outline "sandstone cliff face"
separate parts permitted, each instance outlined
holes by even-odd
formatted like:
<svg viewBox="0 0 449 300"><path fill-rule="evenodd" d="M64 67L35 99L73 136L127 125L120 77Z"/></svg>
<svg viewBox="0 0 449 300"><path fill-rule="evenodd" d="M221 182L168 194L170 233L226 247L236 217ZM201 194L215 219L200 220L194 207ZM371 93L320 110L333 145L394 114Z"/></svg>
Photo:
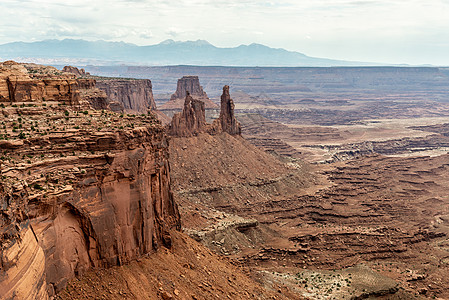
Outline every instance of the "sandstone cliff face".
<svg viewBox="0 0 449 300"><path fill-rule="evenodd" d="M68 279L93 267L104 267L122 264L142 255L153 252L161 245L170 246L169 228L180 228L179 214L171 192L168 159L168 146L164 129L153 115L123 116L105 111L86 110L81 112L74 107L65 105L49 107L47 103L35 102L35 106L8 104L0 110L4 117L5 128L0 131L1 168L0 197L0 295L26 295L22 299L43 299L63 289Z"/></svg>
<svg viewBox="0 0 449 300"><path fill-rule="evenodd" d="M78 105L80 99L77 90L77 82L72 76L59 74L57 69L49 67L45 67L46 73L37 73L35 65L23 65L8 61L0 64L0 102L39 102L51 100L57 101L69 105Z"/></svg>
<svg viewBox="0 0 449 300"><path fill-rule="evenodd" d="M192 98L188 92L185 101L183 111L174 115L171 122L168 126L169 135L180 137L188 137L197 135L201 133L217 134L223 132L229 133L231 135L241 135L241 128L240 124L236 119L234 115L234 105L229 93L229 86L224 86L221 98L221 105L220 116L212 124L208 124L205 119L205 106L203 102Z"/></svg>
<svg viewBox="0 0 449 300"><path fill-rule="evenodd" d="M61 104L73 106L78 106L81 110L90 107L97 109L109 109L118 112L123 112L123 105L113 100L109 99L105 91L101 90L96 87L96 80L92 78L81 78L75 79L75 75L70 72L61 73L60 71L52 67L47 67L31 64L19 64L11 61L0 63L0 102L26 102L41 103L51 101L55 101Z"/></svg>
<svg viewBox="0 0 449 300"><path fill-rule="evenodd" d="M18 230L14 239L7 240L1 239L2 244L0 248L1 253L0 262L0 294L3 299L27 299L31 300L38 299L48 299L48 295L46 290L45 271L45 257L41 247L40 247L33 231L29 225L25 224L23 228ZM7 234L12 232L10 230Z"/></svg>
<svg viewBox="0 0 449 300"><path fill-rule="evenodd" d="M156 105L154 101L152 89L152 82L148 79L113 79L97 78L97 82L96 86L100 89L106 92L106 94L110 102L120 103L123 107L123 111L131 113L146 113L150 110L156 110Z"/></svg>
<svg viewBox="0 0 449 300"><path fill-rule="evenodd" d="M90 107L99 110L110 110L122 113L123 109L120 105L119 108L115 108L115 103L109 101L108 97L104 91L97 88L95 88L95 81L93 80L94 83L92 88L88 87L83 89L84 88L79 88L80 97L84 102L88 103Z"/></svg>
<svg viewBox="0 0 449 300"><path fill-rule="evenodd" d="M95 77L96 80L91 77L86 78L78 78L77 80L81 89L89 89L89 92L96 88L96 90L92 92L92 96L88 98L90 104L96 109L109 109L116 112L139 113L148 113L149 110L156 111L156 105L153 97L152 84L149 79L115 79L100 77ZM71 66L66 66L61 70L64 72L73 74L78 77L89 76L91 75L83 69L79 69ZM93 82L93 86L88 84Z"/></svg>

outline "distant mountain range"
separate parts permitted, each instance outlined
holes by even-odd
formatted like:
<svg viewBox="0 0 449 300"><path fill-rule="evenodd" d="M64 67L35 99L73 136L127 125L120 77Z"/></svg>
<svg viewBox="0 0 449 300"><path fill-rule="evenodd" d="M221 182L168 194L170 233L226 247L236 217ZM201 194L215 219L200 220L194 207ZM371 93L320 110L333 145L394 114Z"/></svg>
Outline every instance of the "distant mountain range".
<svg viewBox="0 0 449 300"><path fill-rule="evenodd" d="M310 66L317 67L340 66L359 66L378 65L380 64L347 61L310 57L298 52L289 51L279 48L272 48L259 44L242 45L231 48L223 48L217 47L204 40L190 41L183 42L168 40L155 45L143 46L121 42L89 41L76 39L66 39L62 40L47 40L36 42L14 42L0 45L0 60L15 60L21 62L33 62L45 64L106 65L117 65L121 64L132 65L153 65L157 66L170 65L226 66L251 66L270 67L274 66L287 67Z"/></svg>

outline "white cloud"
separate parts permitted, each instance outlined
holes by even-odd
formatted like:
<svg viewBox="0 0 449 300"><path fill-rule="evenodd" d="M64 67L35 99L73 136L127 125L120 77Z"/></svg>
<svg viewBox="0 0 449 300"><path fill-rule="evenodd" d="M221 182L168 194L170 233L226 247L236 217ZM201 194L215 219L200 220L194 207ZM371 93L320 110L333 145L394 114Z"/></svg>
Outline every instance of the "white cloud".
<svg viewBox="0 0 449 300"><path fill-rule="evenodd" d="M169 27L164 33L171 37L176 38L183 34L186 31L180 28L175 27L171 26L173 27Z"/></svg>
<svg viewBox="0 0 449 300"><path fill-rule="evenodd" d="M151 30L145 29L143 29L143 30L139 32L139 37L143 39L149 39L153 38L153 34Z"/></svg>
<svg viewBox="0 0 449 300"><path fill-rule="evenodd" d="M53 38L74 38L116 40L140 44L152 44L170 38L189 40L205 39L218 46L228 47L255 42L302 52L313 56L370 61L422 63L449 63L449 58L444 53L449 53L449 19L449 0L300 0L99 0L95 1L81 0L30 0L24 1L2 0L0 4L0 44L17 40L29 41Z"/></svg>

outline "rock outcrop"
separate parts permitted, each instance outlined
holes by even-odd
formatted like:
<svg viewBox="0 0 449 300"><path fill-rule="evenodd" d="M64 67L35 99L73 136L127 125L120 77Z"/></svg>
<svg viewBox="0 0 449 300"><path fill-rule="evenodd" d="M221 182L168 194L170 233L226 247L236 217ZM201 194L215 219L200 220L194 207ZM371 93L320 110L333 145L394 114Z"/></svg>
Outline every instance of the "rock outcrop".
<svg viewBox="0 0 449 300"><path fill-rule="evenodd" d="M80 111L79 107L67 105L63 99L55 106L53 102L38 100L32 106L21 102L3 103L1 110L4 117L5 128L0 133L1 164L0 197L0 294L27 299L44 299L62 290L69 279L93 267L105 267L123 264L142 255L155 251L162 245L170 248L171 240L168 232L170 228L180 229L180 217L171 192L168 159L168 145L163 127L153 114L121 116L111 112L88 109ZM90 82L84 82L84 87L90 86ZM38 79L34 78L35 84L39 85Z"/></svg>
<svg viewBox="0 0 449 300"><path fill-rule="evenodd" d="M180 79L178 79L176 92L171 96L170 100L179 99L184 99L187 95L187 93L189 93L193 96L198 99L208 99L207 93L203 91L203 87L200 84L198 76L184 76Z"/></svg>
<svg viewBox="0 0 449 300"><path fill-rule="evenodd" d="M90 75L90 73L85 71L83 68L80 69L76 67L70 66L66 66L61 70L64 72L75 74L77 77L88 76Z"/></svg>
<svg viewBox="0 0 449 300"><path fill-rule="evenodd" d="M240 124L236 119L234 115L234 105L229 93L229 86L223 86L223 93L221 97L221 105L220 116L211 124L207 124L205 116L205 104L200 100L194 99L187 91L183 111L174 115L171 122L168 127L169 134L173 136L184 137L194 136L204 132L211 134L217 134L225 131L231 135L241 135L241 128Z"/></svg>
<svg viewBox="0 0 449 300"><path fill-rule="evenodd" d="M123 110L122 106L117 107L116 109L115 103L111 103L108 98L105 92L97 88L87 88L85 89L81 89L79 90L80 96L84 101L89 103L90 107L91 107L98 110L111 110L117 112L122 112Z"/></svg>
<svg viewBox="0 0 449 300"><path fill-rule="evenodd" d="M97 80L96 86L100 89L106 92L106 94L110 102L114 102L122 106L124 111L130 113L142 113L146 114L149 110L156 111L156 105L153 97L152 84L149 79L109 79L99 77Z"/></svg>
<svg viewBox="0 0 449 300"><path fill-rule="evenodd" d="M60 74L56 68L48 67L37 68L37 65L24 65L16 63L12 61L8 61L0 64L0 102L40 102L48 100L54 100L69 105L78 105L80 100L77 88L78 83L72 76Z"/></svg>
<svg viewBox="0 0 449 300"><path fill-rule="evenodd" d="M61 104L73 106L77 106L83 109L89 107L96 109L102 109L120 112L124 112L124 104L116 101L117 95L122 95L121 99L127 97L132 101L123 103L131 103L131 107L135 107L136 110L130 109L134 112L138 112L147 113L150 108L155 106L152 99L151 82L149 83L150 87L150 95L148 99L142 96L143 99L140 104L139 96L131 88L123 91L116 87L116 79L109 82L105 80L106 84L99 84L112 94L108 95L104 90L98 88L96 79L91 77L87 78L78 78L70 72L66 72L62 73L55 68L36 65L34 64L20 64L10 61L8 61L0 64L0 102L26 102L41 103L51 101L55 101ZM146 90L141 94L147 94ZM127 92L131 94L125 96Z"/></svg>
<svg viewBox="0 0 449 300"><path fill-rule="evenodd" d="M185 98L183 111L174 115L171 123L169 126L169 134L175 136L182 136L186 137L196 135L201 132L206 132L209 125L206 123L205 114L204 102L193 98L190 95L188 91Z"/></svg>
<svg viewBox="0 0 449 300"><path fill-rule="evenodd" d="M184 76L180 79L178 79L177 85L177 89L175 93L171 95L171 97L169 101L160 106L160 110L164 111L169 110L179 110L183 109L184 100L188 93L194 98L201 101L205 103L205 109L216 109L219 107L210 100L200 84L198 76Z"/></svg>

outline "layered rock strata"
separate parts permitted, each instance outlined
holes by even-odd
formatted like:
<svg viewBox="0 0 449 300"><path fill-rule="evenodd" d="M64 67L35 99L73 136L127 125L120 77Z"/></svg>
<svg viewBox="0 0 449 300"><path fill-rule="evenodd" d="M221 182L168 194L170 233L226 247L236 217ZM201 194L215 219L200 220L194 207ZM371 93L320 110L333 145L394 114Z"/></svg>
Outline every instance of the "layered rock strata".
<svg viewBox="0 0 449 300"><path fill-rule="evenodd" d="M162 111L171 110L181 110L183 107L183 102L188 93L194 98L201 101L205 103L205 109L218 109L217 105L210 100L203 88L200 84L198 76L183 76L182 78L178 79L176 93L172 94L170 100L159 107Z"/></svg>
<svg viewBox="0 0 449 300"><path fill-rule="evenodd" d="M15 296L25 299L43 299L60 291L70 278L93 267L105 267L122 264L142 255L153 252L162 245L171 247L170 228L180 229L180 217L171 192L168 159L168 145L163 127L153 114L135 116L129 115L119 115L112 112L87 109L81 111L75 106L70 106L55 98L28 103L16 102L3 104L1 110L4 117L0 131L1 166L0 201L0 294Z"/></svg>
<svg viewBox="0 0 449 300"><path fill-rule="evenodd" d="M156 110L156 106L153 95L152 88L152 82L148 79L122 79L90 76L90 74L83 69L78 69L77 67L65 66L61 71L75 75L81 88L87 88L91 90L95 89L92 94L93 94L89 101L95 109L109 109L116 112L138 113L142 113L146 114L149 110ZM85 86L84 84L89 81L94 84L90 86ZM101 98L105 98L104 102Z"/></svg>
<svg viewBox="0 0 449 300"><path fill-rule="evenodd" d="M35 234L30 226L25 226L15 238L14 242L5 242L5 238L2 238L1 254L0 261L0 294L3 299L48 299L48 295L46 290L45 269L45 258L43 250L39 245ZM8 235L13 229L2 233Z"/></svg>
<svg viewBox="0 0 449 300"><path fill-rule="evenodd" d="M57 69L49 67L42 67L47 72L43 73L34 65L24 65L16 63L12 61L8 61L0 64L0 102L41 102L50 99L69 105L78 105L80 100L79 94L77 88L78 83L72 76L60 74Z"/></svg>
<svg viewBox="0 0 449 300"><path fill-rule="evenodd" d="M114 102L120 104L125 112L132 113L146 113L150 110L156 110L156 106L153 95L152 88L152 82L148 79L115 79L97 78L97 87L105 92L110 102ZM117 107L114 106L110 108Z"/></svg>
<svg viewBox="0 0 449 300"><path fill-rule="evenodd" d="M219 119L214 120L212 124L207 124L205 116L205 104L200 100L194 99L188 91L185 99L183 111L174 115L171 122L168 126L169 135L180 137L186 137L198 135L200 133L219 134L217 133L226 132L232 135L241 135L241 129L240 124L236 119L234 115L234 105L229 93L229 86L224 86L221 98L221 109Z"/></svg>
<svg viewBox="0 0 449 300"><path fill-rule="evenodd" d="M34 105L44 103L48 101L56 101L60 104L75 106L81 109L92 107L96 109L111 109L113 106L111 101L107 99L106 93L97 88L95 79L89 78L80 78L76 79L75 75L66 72L62 73L56 68L31 64L21 64L11 61L0 63L0 102L6 103L7 102L14 103L27 102L27 105Z"/></svg>
<svg viewBox="0 0 449 300"><path fill-rule="evenodd" d="M178 79L176 92L171 96L170 100L178 99L182 99L186 97L188 92L189 93L199 99L209 99L206 93L207 92L204 92L203 88L200 84L198 76L184 76L180 79Z"/></svg>

